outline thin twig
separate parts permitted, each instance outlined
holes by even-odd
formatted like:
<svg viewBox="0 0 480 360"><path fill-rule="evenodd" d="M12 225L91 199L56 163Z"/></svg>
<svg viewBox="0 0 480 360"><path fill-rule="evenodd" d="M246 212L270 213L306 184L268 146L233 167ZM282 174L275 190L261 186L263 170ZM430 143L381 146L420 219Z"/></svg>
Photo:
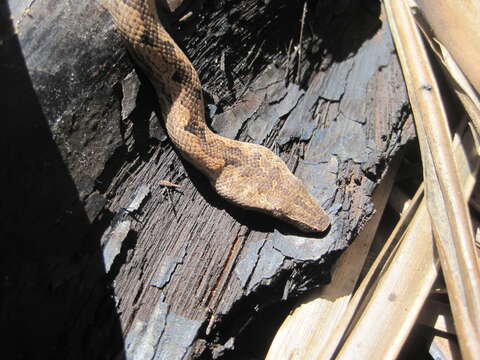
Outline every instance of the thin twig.
<svg viewBox="0 0 480 360"><path fill-rule="evenodd" d="M302 16L301 20L301 24L299 40L298 47L298 66L296 82L299 83L301 67L302 57L302 44L304 27L307 10L307 2L304 3L304 4Z"/></svg>

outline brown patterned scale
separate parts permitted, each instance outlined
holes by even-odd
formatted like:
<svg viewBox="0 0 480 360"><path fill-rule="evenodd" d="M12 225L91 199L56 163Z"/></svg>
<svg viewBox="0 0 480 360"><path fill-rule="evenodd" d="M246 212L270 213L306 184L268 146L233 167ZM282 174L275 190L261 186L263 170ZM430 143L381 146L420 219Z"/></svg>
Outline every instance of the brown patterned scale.
<svg viewBox="0 0 480 360"><path fill-rule="evenodd" d="M303 183L291 173L284 162L275 154L263 146L241 142L222 137L212 132L205 123L204 105L201 85L197 74L189 60L162 26L157 15L155 0L104 0L104 5L110 13L118 30L125 40L133 58L144 71L156 89L160 101L168 135L183 156L208 177L209 181L219 194L231 202L245 208L263 212L289 223L306 232L321 232L326 230L330 225L329 217L307 190Z"/></svg>

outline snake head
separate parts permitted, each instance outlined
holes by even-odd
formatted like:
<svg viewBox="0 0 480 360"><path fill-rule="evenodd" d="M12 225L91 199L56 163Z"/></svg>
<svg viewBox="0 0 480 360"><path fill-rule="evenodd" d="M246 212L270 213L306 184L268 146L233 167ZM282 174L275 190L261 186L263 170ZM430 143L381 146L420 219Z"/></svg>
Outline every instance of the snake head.
<svg viewBox="0 0 480 360"><path fill-rule="evenodd" d="M273 207L272 212L273 216L290 224L302 231L308 233L314 233L323 232L328 229L330 222L329 216L308 191L302 181L290 173L291 178L282 180L285 183L281 186L291 190L285 195L276 201L278 205ZM276 192L272 192L272 197L277 196ZM276 203L272 200L272 204Z"/></svg>
<svg viewBox="0 0 480 360"><path fill-rule="evenodd" d="M325 231L330 225L329 217L309 192L301 180L294 176L280 158L268 149L259 145L238 143L242 153L235 161L231 160L221 173L212 183L219 194L235 204L253 210L263 212L290 224L304 232L317 233Z"/></svg>

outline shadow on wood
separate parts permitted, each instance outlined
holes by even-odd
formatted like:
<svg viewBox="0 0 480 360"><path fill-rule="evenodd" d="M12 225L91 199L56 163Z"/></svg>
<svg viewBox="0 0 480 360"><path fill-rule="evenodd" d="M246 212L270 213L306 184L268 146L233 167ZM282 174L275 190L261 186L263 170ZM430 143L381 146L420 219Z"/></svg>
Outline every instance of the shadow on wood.
<svg viewBox="0 0 480 360"><path fill-rule="evenodd" d="M0 173L3 189L0 211L2 219L0 227L0 273L2 284L0 315L0 331L2 335L2 357L12 359L70 359L122 357L123 341L121 327L114 302L112 288L106 280L99 237L90 236L96 231L90 219L92 209L85 209L69 171L60 154L32 84L17 36L14 32L9 5L3 1L0 7L0 60L3 125L1 137L3 163Z"/></svg>

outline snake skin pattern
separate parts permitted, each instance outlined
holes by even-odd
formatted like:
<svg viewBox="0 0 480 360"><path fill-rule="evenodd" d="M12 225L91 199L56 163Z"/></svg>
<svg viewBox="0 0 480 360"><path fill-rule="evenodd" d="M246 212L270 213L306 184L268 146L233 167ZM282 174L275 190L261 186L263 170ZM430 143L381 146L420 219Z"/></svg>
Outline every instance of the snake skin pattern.
<svg viewBox="0 0 480 360"><path fill-rule="evenodd" d="M168 134L171 140L185 158L204 174L218 193L229 201L244 208L263 212L291 224L304 232L321 232L327 229L330 222L328 216L309 193L302 182L291 173L284 162L275 154L263 146L231 140L213 133L206 125L202 89L198 75L189 60L162 26L158 18L155 0L104 0L103 5L110 13L119 32L126 42L131 55L155 87L161 106Z"/></svg>

